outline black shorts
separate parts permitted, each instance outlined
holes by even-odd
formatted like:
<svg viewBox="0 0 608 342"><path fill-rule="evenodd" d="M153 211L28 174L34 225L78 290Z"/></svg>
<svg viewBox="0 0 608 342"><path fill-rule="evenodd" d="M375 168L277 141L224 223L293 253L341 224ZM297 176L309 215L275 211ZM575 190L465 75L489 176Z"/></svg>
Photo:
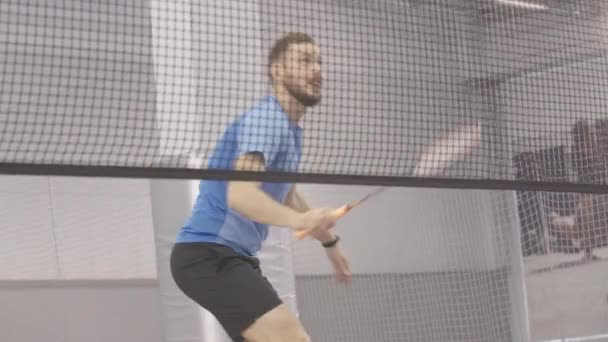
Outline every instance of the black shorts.
<svg viewBox="0 0 608 342"><path fill-rule="evenodd" d="M259 259L242 255L229 247L218 244L197 242L195 243L178 243L174 245L171 256L170 263L172 275L177 285L186 295L215 316L222 325L230 337L235 341L243 341L241 335L256 319L283 303L270 283L263 275L259 266Z"/></svg>

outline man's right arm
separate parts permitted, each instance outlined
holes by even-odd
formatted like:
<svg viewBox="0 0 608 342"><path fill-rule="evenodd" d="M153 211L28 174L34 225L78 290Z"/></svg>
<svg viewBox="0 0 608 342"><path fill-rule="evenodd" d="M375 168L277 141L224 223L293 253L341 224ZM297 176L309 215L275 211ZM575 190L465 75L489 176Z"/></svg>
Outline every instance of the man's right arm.
<svg viewBox="0 0 608 342"><path fill-rule="evenodd" d="M297 211L274 200L260 189L260 182L246 181L230 181L228 184L227 196L228 206L242 215L256 222L273 226L282 227L286 227L297 230L312 228L319 225L325 225L330 226L334 224L333 219L330 214L331 209L315 209L302 213ZM254 153L247 153L237 159L234 166L234 170L257 171L265 171L263 158L260 154Z"/></svg>
<svg viewBox="0 0 608 342"><path fill-rule="evenodd" d="M263 224L284 227L292 227L295 225L300 213L275 201L260 189L260 182L246 181L230 181L228 185L228 191L227 195L228 205L234 210L254 221ZM260 154L248 153L238 158L235 163L234 170L257 171L264 171L264 163Z"/></svg>

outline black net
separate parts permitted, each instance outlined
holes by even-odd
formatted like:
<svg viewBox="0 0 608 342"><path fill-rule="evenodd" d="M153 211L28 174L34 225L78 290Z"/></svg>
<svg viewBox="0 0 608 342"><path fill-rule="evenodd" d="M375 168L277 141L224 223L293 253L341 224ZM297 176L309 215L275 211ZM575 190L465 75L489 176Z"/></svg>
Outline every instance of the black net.
<svg viewBox="0 0 608 342"><path fill-rule="evenodd" d="M539 189L606 191L608 124L606 120L608 75L606 2L590 0L366 1L132 1L60 2L4 0L0 4L0 172L100 176L243 178L345 183ZM256 152L264 157L267 173L246 166L231 172L240 152ZM290 36L298 42L279 54L269 69L269 55L275 43L291 31L307 34ZM306 113L296 122L303 107Z"/></svg>

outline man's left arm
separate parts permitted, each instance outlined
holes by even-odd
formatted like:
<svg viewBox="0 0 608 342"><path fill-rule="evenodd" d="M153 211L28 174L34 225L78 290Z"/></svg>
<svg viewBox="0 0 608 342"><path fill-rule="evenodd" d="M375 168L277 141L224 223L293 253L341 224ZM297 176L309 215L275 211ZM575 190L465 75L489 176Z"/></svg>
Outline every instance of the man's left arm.
<svg viewBox="0 0 608 342"><path fill-rule="evenodd" d="M328 257L335 271L336 279L340 282L349 283L352 277L349 263L342 251L337 244L338 240L336 240L337 236L330 230L322 230L317 232L313 232L312 236L324 244L330 243L332 246L324 248ZM309 210L309 205L299 193L294 185L291 190L286 199L285 204L294 210L302 212Z"/></svg>
<svg viewBox="0 0 608 342"><path fill-rule="evenodd" d="M297 190L295 185L294 185L287 196L284 204L296 211L301 212L305 212L311 209L308 204ZM321 230L312 234L316 239L323 243L334 241L336 237L334 233L330 230Z"/></svg>

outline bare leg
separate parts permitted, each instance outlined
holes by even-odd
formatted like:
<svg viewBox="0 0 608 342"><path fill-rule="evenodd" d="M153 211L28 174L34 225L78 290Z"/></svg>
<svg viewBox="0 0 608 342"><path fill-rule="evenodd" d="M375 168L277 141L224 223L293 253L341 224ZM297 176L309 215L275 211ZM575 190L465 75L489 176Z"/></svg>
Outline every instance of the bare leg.
<svg viewBox="0 0 608 342"><path fill-rule="evenodd" d="M300 322L285 304L281 304L261 317L241 334L249 342L282 342L286 341L295 342L310 342L310 339L304 329Z"/></svg>

